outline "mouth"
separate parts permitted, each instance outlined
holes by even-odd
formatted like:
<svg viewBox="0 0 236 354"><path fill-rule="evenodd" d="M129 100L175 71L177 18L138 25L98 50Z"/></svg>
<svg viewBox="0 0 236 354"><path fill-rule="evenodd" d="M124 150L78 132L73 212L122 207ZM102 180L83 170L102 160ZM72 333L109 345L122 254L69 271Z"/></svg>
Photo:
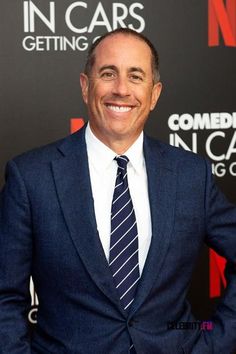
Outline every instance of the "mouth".
<svg viewBox="0 0 236 354"><path fill-rule="evenodd" d="M126 113L132 110L133 106L121 105L106 104L106 107L110 110L116 113Z"/></svg>

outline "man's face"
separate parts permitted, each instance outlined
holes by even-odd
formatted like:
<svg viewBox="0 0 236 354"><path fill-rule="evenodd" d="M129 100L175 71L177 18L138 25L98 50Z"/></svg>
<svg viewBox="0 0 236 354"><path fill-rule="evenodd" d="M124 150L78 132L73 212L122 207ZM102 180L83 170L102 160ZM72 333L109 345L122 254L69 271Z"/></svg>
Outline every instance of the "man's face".
<svg viewBox="0 0 236 354"><path fill-rule="evenodd" d="M90 125L93 132L102 142L111 147L113 142L124 142L128 148L137 138L142 131L150 111L153 110L159 97L161 90L161 83L153 84L153 76L151 62L151 52L147 44L138 38L131 35L117 34L106 38L99 44L95 50L95 62L88 78L85 74L81 74L81 83L83 98L88 107Z"/></svg>

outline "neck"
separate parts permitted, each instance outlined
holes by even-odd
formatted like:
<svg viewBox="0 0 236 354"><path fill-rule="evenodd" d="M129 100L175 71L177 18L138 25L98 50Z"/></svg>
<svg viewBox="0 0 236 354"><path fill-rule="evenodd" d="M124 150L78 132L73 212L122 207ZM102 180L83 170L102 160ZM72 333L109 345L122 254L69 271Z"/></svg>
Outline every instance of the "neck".
<svg viewBox="0 0 236 354"><path fill-rule="evenodd" d="M94 132L93 126L92 128L90 124L90 128L95 137L108 147L118 155L121 155L125 153L133 144L138 138L141 132L137 133L134 137L130 136L126 137L122 136L102 136L95 131Z"/></svg>
<svg viewBox="0 0 236 354"><path fill-rule="evenodd" d="M123 155L130 147L133 143L132 141L132 143L116 141L112 141L111 143L107 144L105 143L106 145L118 155Z"/></svg>

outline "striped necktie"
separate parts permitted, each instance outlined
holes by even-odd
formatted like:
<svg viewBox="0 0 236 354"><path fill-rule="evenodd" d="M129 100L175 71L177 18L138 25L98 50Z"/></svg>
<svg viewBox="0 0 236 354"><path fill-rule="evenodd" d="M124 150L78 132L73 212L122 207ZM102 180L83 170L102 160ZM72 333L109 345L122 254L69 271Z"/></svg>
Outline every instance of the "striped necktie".
<svg viewBox="0 0 236 354"><path fill-rule="evenodd" d="M133 302L138 281L140 277L138 258L138 235L136 218L128 186L127 171L127 165L129 160L125 155L115 157L118 165L115 187L112 201L111 216L111 230L110 247L109 264L113 277L123 308L128 311L130 306Z"/></svg>

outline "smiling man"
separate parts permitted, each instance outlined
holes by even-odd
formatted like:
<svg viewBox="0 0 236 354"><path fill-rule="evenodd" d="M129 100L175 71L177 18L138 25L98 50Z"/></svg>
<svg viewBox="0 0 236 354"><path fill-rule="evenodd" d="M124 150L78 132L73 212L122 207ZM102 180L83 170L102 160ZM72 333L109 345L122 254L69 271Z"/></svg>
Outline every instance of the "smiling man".
<svg viewBox="0 0 236 354"><path fill-rule="evenodd" d="M0 205L0 354L130 354L207 354L232 353L236 346L236 207L228 203L215 185L209 163L199 156L167 145L145 135L143 129L150 112L155 107L161 92L158 53L147 38L129 29L118 29L99 38L90 49L84 73L80 77L83 99L88 108L88 124L76 133L62 140L19 156L8 163L5 186L1 194ZM227 287L223 298L211 321L211 332L204 331L202 326L191 326L197 322L192 313L186 296L194 267L204 242L228 259L226 270ZM30 274L33 278L39 300L37 324L30 336L27 319L27 312L30 306L29 284Z"/></svg>
<svg viewBox="0 0 236 354"><path fill-rule="evenodd" d="M161 92L161 83L157 81L158 73L154 63L154 69L151 62L155 60L156 53L152 54L151 49L147 44L137 36L128 35L121 32L106 38L99 43L93 53L95 58L94 63L89 71L85 74L81 74L81 82L83 97L88 107L91 129L97 138L118 154L125 152L135 141L141 133L150 111L154 109Z"/></svg>

